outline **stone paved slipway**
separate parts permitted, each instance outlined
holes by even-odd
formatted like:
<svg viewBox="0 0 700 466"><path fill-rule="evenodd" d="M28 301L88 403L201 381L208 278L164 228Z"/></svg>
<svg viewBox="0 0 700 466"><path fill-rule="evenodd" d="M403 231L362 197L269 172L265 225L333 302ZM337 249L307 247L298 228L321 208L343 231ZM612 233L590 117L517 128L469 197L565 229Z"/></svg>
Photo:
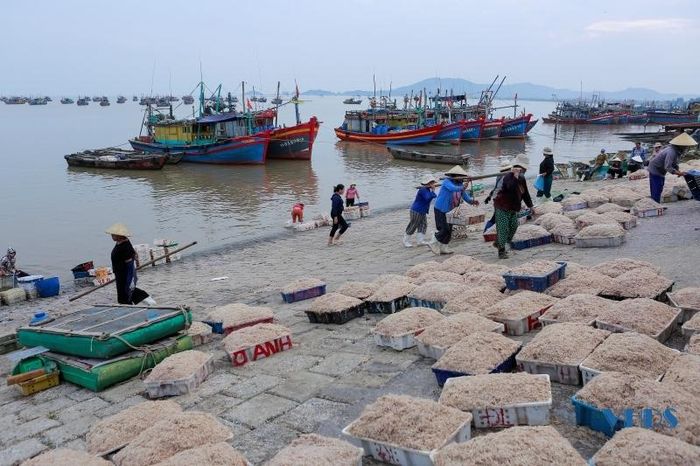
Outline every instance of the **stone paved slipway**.
<svg viewBox="0 0 700 466"><path fill-rule="evenodd" d="M431 362L421 357L415 348L401 352L377 348L369 333L379 316L370 315L341 326L310 324L303 311L309 306L309 301L287 305L282 303L277 289L298 276L316 276L326 280L331 291L348 280L370 280L383 273L402 273L415 263L436 258L425 247L405 249L399 241L408 218L406 211L395 211L353 222L342 246L326 247L327 230L315 231L198 256L193 254L181 262L141 273L140 286L151 292L160 304L188 304L199 319L213 306L234 302L273 306L278 320L293 330L294 349L240 368L233 368L217 340L203 348L216 356L216 371L192 394L175 398L185 409L211 412L234 431L231 443L256 464L260 464L301 433L312 432L338 437L343 427L356 418L364 406L384 393L403 393L437 400L440 392L430 369ZM51 447L84 448L84 435L94 421L145 400L142 380L134 379L97 394L65 383L56 388L23 399L14 387L0 387L0 465L16 464ZM512 253L506 264L518 264L534 257L578 262L587 266L622 255L649 260L660 266L664 274L676 281L676 287L698 285L697 266L700 262L700 202L688 201L670 204L665 217L640 220L622 247L613 249L581 249L554 244ZM600 434L576 426L569 398L577 388L553 383L552 423L587 459L606 441ZM453 244L455 251L496 263L496 251L477 234ZM64 311L115 299L111 288L69 305L65 296L52 302L52 311ZM668 345L681 349L682 340L676 331ZM212 282L211 277L229 276L228 280ZM531 334L518 338L526 342Z"/></svg>

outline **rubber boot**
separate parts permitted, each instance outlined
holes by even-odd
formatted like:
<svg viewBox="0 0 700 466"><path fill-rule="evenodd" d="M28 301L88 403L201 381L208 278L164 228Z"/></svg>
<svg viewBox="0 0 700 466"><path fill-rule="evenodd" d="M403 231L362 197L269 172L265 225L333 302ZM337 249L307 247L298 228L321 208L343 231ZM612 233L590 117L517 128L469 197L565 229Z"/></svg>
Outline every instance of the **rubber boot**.
<svg viewBox="0 0 700 466"><path fill-rule="evenodd" d="M506 259L509 257L505 247L498 249L498 258L501 259Z"/></svg>
<svg viewBox="0 0 700 466"><path fill-rule="evenodd" d="M453 254L454 252L455 251L451 250L447 244L440 243L440 253L443 254Z"/></svg>
<svg viewBox="0 0 700 466"><path fill-rule="evenodd" d="M413 247L413 243L412 245L411 240L412 235L404 234L403 238L403 242L404 246L408 248Z"/></svg>
<svg viewBox="0 0 700 466"><path fill-rule="evenodd" d="M440 255L441 251L440 248L440 244L437 240L433 234L431 241L428 244L432 252L436 255Z"/></svg>
<svg viewBox="0 0 700 466"><path fill-rule="evenodd" d="M424 245L430 244L429 243L429 242L425 240L425 234L423 233L417 233L416 236L417 244Z"/></svg>

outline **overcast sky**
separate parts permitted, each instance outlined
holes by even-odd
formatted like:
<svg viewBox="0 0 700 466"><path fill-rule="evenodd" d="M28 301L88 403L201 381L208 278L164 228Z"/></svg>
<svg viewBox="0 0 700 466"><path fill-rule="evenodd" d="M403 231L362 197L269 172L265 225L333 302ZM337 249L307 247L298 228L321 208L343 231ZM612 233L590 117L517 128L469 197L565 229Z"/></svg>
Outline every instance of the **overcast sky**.
<svg viewBox="0 0 700 466"><path fill-rule="evenodd" d="M700 60L696 51L700 38L700 4L692 0L628 0L624 1L510 0L475 1L459 0L234 0L224 1L202 0L77 0L45 1L26 0L3 2L0 32L0 94L147 94L151 91L167 93L171 82L174 94L188 93L199 81L201 61L204 79L212 89L219 83L234 91L242 80L272 93L278 79L284 89L292 89L296 77L302 90L316 88L334 90L371 89L373 72L382 87L407 85L428 77L457 77L487 83L497 74L508 75L508 83L527 82L577 90L581 80L585 91L618 90L628 87L647 87L663 92L697 94L700 88Z"/></svg>

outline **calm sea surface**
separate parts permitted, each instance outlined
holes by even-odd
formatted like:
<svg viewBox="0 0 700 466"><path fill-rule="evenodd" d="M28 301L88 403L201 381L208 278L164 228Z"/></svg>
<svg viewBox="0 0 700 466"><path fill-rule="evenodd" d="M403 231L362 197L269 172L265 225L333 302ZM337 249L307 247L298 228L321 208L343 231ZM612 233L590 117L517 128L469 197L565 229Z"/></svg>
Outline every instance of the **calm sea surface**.
<svg viewBox="0 0 700 466"><path fill-rule="evenodd" d="M176 239L181 244L195 240L200 243L192 251L208 249L282 232L293 202L305 202L307 217L328 211L333 184L356 182L362 199L376 209L411 205L416 182L424 175L444 170L445 166L394 161L382 145L341 143L334 137L333 128L341 123L346 106L342 104L343 97L307 96L301 108L303 120L315 114L322 122L311 162L275 161L263 166L213 166L186 164L168 166L158 172L130 172L68 168L63 155L86 149L120 145L139 132L144 108L133 102L103 108L94 102L86 107L59 104L58 99L46 106L10 105L0 104L0 133L4 146L0 153L1 194L0 252L10 245L18 250L18 265L28 272L69 279L71 266L93 259L97 265L108 265L112 242L103 230L114 222L125 222L133 233L132 243L150 243L157 238ZM620 127L560 128L556 142L553 138L553 126L539 122L526 140L485 141L480 143L465 143L458 147L437 147L438 151L474 154L469 170L475 174L494 171L502 159L524 152L533 164L539 164L543 147L552 146L557 161L592 159L602 147L608 150L630 149L630 145L612 134L619 131L644 131L641 127ZM546 102L520 102L539 119L551 111L555 104ZM280 123L293 123L293 108L289 105L280 111ZM182 107L179 113L182 117L188 112Z"/></svg>

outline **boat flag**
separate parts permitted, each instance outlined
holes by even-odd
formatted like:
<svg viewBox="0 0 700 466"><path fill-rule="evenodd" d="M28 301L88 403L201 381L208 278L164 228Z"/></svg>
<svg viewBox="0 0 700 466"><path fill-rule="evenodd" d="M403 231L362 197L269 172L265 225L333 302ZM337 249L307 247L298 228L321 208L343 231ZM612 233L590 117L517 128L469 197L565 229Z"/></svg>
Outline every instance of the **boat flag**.
<svg viewBox="0 0 700 466"><path fill-rule="evenodd" d="M246 105L249 110L252 110L253 108L252 104L251 103L250 99L246 99Z"/></svg>

